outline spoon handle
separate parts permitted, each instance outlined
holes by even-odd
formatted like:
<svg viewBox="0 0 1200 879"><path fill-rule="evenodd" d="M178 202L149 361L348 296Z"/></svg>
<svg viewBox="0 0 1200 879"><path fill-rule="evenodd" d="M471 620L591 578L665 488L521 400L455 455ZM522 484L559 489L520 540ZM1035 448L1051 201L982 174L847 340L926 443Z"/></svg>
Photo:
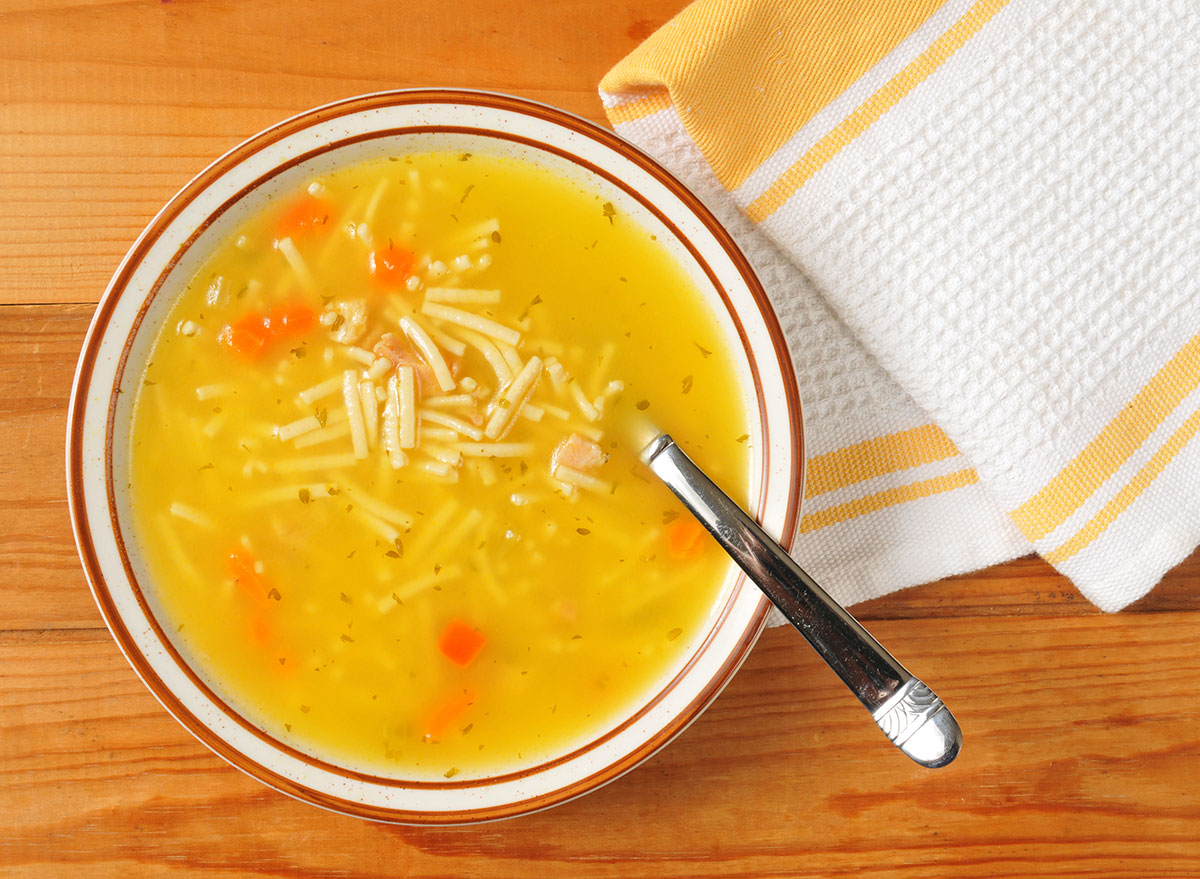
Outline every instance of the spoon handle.
<svg viewBox="0 0 1200 879"><path fill-rule="evenodd" d="M709 479L667 434L661 434L642 451L643 459L800 632L868 710L893 744L918 763L935 769L952 761L962 746L959 726L940 698L892 657L846 610L831 598L759 525Z"/></svg>

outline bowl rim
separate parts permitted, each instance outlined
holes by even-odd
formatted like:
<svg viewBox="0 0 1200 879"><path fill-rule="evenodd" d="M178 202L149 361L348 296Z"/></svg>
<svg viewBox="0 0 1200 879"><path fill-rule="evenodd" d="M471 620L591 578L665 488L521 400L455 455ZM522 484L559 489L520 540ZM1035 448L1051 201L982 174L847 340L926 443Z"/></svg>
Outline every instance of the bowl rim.
<svg viewBox="0 0 1200 879"><path fill-rule="evenodd" d="M340 100L294 115L248 138L215 160L180 189L149 222L119 264L96 309L77 364L68 413L66 459L69 510L75 541L95 602L126 659L163 707L205 746L238 769L285 794L329 810L379 821L421 824L458 824L501 819L544 809L585 794L622 775L658 751L694 721L726 685L746 657L765 625L770 603L763 595L737 642L697 695L635 748L597 770L552 791L492 806L445 812L412 811L363 803L316 790L267 768L224 739L185 706L142 653L111 596L99 563L84 495L83 418L100 343L132 275L170 223L218 178L266 147L308 127L369 110L416 104L455 104L525 114L556 125L606 147L654 178L705 227L745 284L770 339L784 389L790 465L781 541L788 546L798 529L805 474L803 418L791 356L777 316L750 263L731 236L696 195L648 155L610 131L576 115L535 101L488 91L442 88L380 91ZM105 456L106 499L122 565L147 618L167 653L219 709L277 750L348 777L407 788L472 788L525 776L574 759L622 730L668 694L704 651L733 605L738 585L685 665L632 715L567 754L500 776L451 782L395 780L366 775L292 748L248 721L200 680L163 632L138 588L118 525L112 469L115 392L107 405ZM118 385L132 343L163 279L214 219L265 180L306 157L273 166L225 202L188 235L161 270L124 339L117 373ZM713 270L671 220L609 173L577 156L560 153L570 161L613 182L653 212L679 239L710 278ZM758 370L735 309L726 301L757 382ZM547 145L504 133L504 138L545 150ZM768 472L771 443L764 443L762 469ZM387 136L382 128L349 141ZM463 126L463 132L487 136L486 128ZM337 139L329 149L348 143Z"/></svg>

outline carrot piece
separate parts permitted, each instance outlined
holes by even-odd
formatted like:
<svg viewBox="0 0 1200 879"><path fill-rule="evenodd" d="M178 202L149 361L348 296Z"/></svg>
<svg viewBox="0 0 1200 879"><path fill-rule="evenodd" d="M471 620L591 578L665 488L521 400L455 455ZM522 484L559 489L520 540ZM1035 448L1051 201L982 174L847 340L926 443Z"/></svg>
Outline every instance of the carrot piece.
<svg viewBox="0 0 1200 879"><path fill-rule="evenodd" d="M257 570L257 561L251 552L238 547L229 553L227 559L227 569L238 587L252 600L242 606L251 641L259 648L277 641L277 630L275 622L271 617L269 595L272 591L267 581ZM291 670L284 664L278 664L277 672L290 676Z"/></svg>
<svg viewBox="0 0 1200 879"><path fill-rule="evenodd" d="M254 643L259 646L264 646L271 642L274 638L274 627L269 619L260 612L252 614L249 621L251 637Z"/></svg>
<svg viewBox="0 0 1200 879"><path fill-rule="evenodd" d="M236 549L229 553L227 561L228 570L237 585L256 597L263 598L267 592L264 579L256 570L256 561L250 553L244 550Z"/></svg>
<svg viewBox="0 0 1200 879"><path fill-rule="evenodd" d="M219 335L220 341L235 352L249 359L256 359L267 351L275 340L298 337L307 333L316 325L316 313L312 308L300 302L290 302L275 307L266 315L256 311L249 312L225 327Z"/></svg>
<svg viewBox="0 0 1200 879"><path fill-rule="evenodd" d="M266 320L266 325L270 334L277 338L293 338L308 333L316 325L316 314L313 309L301 302L289 302L272 308Z"/></svg>
<svg viewBox="0 0 1200 879"><path fill-rule="evenodd" d="M333 213L331 204L324 200L305 194L284 208L275 225L275 233L278 238L288 237L294 238L324 227Z"/></svg>
<svg viewBox="0 0 1200 879"><path fill-rule="evenodd" d="M219 338L225 345L235 352L249 359L254 359L262 354L271 338L266 320L263 315L257 312L250 312L227 326L220 333Z"/></svg>
<svg viewBox="0 0 1200 879"><path fill-rule="evenodd" d="M395 246L389 243L389 247L373 250L368 258L370 272L378 281L386 286L397 287L404 285L411 273L415 258L413 252L401 247Z"/></svg>
<svg viewBox="0 0 1200 879"><path fill-rule="evenodd" d="M435 739L440 738L450 725L467 712L475 701L475 693L468 689L461 692L452 694L438 705L430 715L425 725L424 739Z"/></svg>
<svg viewBox="0 0 1200 879"><path fill-rule="evenodd" d="M681 518L672 524L668 531L668 551L673 558L680 559L695 558L702 554L704 547L705 529L696 520L689 518Z"/></svg>
<svg viewBox="0 0 1200 879"><path fill-rule="evenodd" d="M228 572L250 600L239 603L240 613L247 628L250 641L257 647L264 648L273 645L273 650L268 654L264 652L264 658L271 658L268 667L279 677L292 677L296 666L287 664L287 657L278 657L278 650L290 650L291 645L279 638L278 619L272 615L271 598L279 599L279 594L257 570L258 563L253 554L240 547L229 552L226 560Z"/></svg>
<svg viewBox="0 0 1200 879"><path fill-rule="evenodd" d="M471 663L487 641L484 636L465 622L456 619L450 622L440 637L438 645L441 652L454 663L461 666L465 666Z"/></svg>

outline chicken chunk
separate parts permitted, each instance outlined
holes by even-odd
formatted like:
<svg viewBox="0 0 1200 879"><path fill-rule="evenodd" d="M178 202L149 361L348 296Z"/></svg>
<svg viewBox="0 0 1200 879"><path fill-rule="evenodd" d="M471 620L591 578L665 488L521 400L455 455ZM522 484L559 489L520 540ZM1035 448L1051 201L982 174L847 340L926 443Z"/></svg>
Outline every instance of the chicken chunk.
<svg viewBox="0 0 1200 879"><path fill-rule="evenodd" d="M440 393L440 388L432 369L407 338L391 333L385 333L375 345L372 352L378 356L387 358L395 366L405 365L413 367L416 379L423 395L435 395Z"/></svg>
<svg viewBox="0 0 1200 879"><path fill-rule="evenodd" d="M557 444L551 455L551 474L561 465L579 471L588 471L599 467L605 463L608 456L597 443L576 433L572 433Z"/></svg>
<svg viewBox="0 0 1200 879"><path fill-rule="evenodd" d="M366 332L368 320L368 310L366 301L361 299L341 299L332 301L327 307L322 316L321 323L328 327L328 334L333 341L344 344L351 345L359 341Z"/></svg>

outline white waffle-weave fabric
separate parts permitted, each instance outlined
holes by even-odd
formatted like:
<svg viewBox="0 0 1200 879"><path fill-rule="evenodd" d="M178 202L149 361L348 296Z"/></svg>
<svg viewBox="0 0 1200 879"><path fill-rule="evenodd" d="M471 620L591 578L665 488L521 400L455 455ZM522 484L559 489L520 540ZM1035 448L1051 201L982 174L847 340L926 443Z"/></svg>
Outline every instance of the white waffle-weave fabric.
<svg viewBox="0 0 1200 879"><path fill-rule="evenodd" d="M851 603L1037 550L1099 607L1112 612L1139 598L1200 542L1200 238L1200 6L1127 0L1043 4L1027 0L913 0L901 10L887 0L697 0L607 74L600 92L616 130L663 163L701 196L747 252L775 305L792 350L808 431L809 479L795 555L840 601Z"/></svg>

